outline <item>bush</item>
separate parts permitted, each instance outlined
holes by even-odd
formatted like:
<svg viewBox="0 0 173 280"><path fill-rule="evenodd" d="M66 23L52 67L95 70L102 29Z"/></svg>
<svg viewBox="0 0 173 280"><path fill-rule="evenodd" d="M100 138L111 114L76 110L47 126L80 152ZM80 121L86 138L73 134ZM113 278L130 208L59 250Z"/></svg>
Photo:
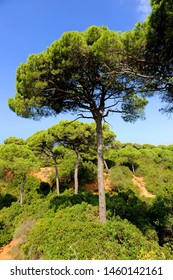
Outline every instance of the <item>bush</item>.
<svg viewBox="0 0 173 280"><path fill-rule="evenodd" d="M9 243L9 241L11 241L13 233L12 235L12 233L9 229L5 224L3 220L0 220L0 247Z"/></svg>
<svg viewBox="0 0 173 280"><path fill-rule="evenodd" d="M128 190L126 189L132 188L132 172L130 171L128 167L122 166L116 166L112 168L111 167L110 174L110 179L111 185L115 188L113 189L117 191L124 190Z"/></svg>
<svg viewBox="0 0 173 280"><path fill-rule="evenodd" d="M107 208L109 211L109 216L112 217L119 216L123 219L126 219L139 228L143 233L151 226L148 212L149 208L147 204L138 197L135 194L132 190L128 190L126 191L122 191L118 193L116 193L112 195L107 195Z"/></svg>
<svg viewBox="0 0 173 280"><path fill-rule="evenodd" d="M46 218L40 219L32 229L31 229L28 240L22 247L23 253L25 259L52 259L50 260L61 259L71 260L78 259L82 260L103 259L144 259L148 258L153 259L161 259L165 258L162 250L155 241L149 242L136 227L131 224L126 220L122 220L120 219L112 221L108 221L106 225L102 225L99 221L98 216L98 207L94 207L85 203L83 203L61 210L59 210L54 218Z"/></svg>
<svg viewBox="0 0 173 280"><path fill-rule="evenodd" d="M26 185L25 183L24 192L24 196L25 202L26 204L30 204L34 201L42 197L43 195L42 191L41 193L41 188L42 182L41 182L37 179L31 176L27 176Z"/></svg>
<svg viewBox="0 0 173 280"><path fill-rule="evenodd" d="M169 199L161 197L158 197L153 204L150 209L149 213L150 217L150 221L155 227L157 231L159 239L159 244L163 246L165 244L170 244L171 248L173 244L173 206L172 201L173 199Z"/></svg>
<svg viewBox="0 0 173 280"><path fill-rule="evenodd" d="M93 162L89 161L83 161L80 166L79 171L79 179L81 183L84 184L93 182L95 180L97 172L97 167Z"/></svg>
<svg viewBox="0 0 173 280"><path fill-rule="evenodd" d="M17 202L13 202L10 207L6 208L5 206L0 212L0 228L1 226L0 235L0 246L2 246L6 244L10 241L11 241L14 233L16 224L15 219L21 212L21 207L19 203Z"/></svg>
<svg viewBox="0 0 173 280"><path fill-rule="evenodd" d="M90 192L88 191L81 191L77 194L74 194L74 190L72 189L68 189L70 190L65 190L63 193L58 196L53 196L50 201L50 209L53 209L54 213L55 212L60 209L63 209L67 207L72 206L76 204L80 204L83 202L87 202L88 204L97 205L98 205L98 197Z"/></svg>

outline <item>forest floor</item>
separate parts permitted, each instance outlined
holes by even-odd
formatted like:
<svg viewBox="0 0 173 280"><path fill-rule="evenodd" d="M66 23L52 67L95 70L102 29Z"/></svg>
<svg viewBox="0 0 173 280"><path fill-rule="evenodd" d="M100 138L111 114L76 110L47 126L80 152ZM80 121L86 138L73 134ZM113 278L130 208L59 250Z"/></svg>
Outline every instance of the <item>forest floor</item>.
<svg viewBox="0 0 173 280"><path fill-rule="evenodd" d="M19 259L20 253L19 251L20 245L21 240L18 238L19 239L14 239L8 244L0 248L0 260L10 260ZM132 179L133 184L139 189L140 193L141 196L150 197L155 197L153 194L146 189L144 180L142 177L138 177L134 175ZM52 170L51 168L46 168L48 169L42 169L38 175L37 173L37 178L44 181L49 181L49 177ZM97 193L98 189L97 182L93 182L93 183L85 185L84 189L86 189L92 191L93 193ZM111 193L112 190L108 174L105 174L105 181L104 179L105 186L105 190L110 191Z"/></svg>

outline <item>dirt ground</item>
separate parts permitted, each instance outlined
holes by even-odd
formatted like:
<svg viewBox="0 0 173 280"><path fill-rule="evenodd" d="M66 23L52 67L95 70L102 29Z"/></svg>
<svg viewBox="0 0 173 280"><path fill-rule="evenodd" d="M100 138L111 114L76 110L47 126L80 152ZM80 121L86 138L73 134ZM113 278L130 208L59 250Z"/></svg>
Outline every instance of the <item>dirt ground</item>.
<svg viewBox="0 0 173 280"><path fill-rule="evenodd" d="M15 239L13 240L8 244L7 245L0 248L0 260L10 260L14 259L13 254L14 251L16 247L18 247L20 243L20 240L19 239Z"/></svg>
<svg viewBox="0 0 173 280"><path fill-rule="evenodd" d="M134 175L132 179L132 181L134 185L135 186L139 189L140 193L141 196L150 197L154 198L156 196L154 195L146 189L144 179L141 177L137 177Z"/></svg>

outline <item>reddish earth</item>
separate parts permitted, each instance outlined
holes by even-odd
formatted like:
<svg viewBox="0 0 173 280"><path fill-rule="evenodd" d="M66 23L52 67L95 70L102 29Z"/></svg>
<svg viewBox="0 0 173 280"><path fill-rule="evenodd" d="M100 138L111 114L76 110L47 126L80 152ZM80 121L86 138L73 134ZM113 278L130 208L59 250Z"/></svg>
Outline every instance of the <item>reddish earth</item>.
<svg viewBox="0 0 173 280"><path fill-rule="evenodd" d="M31 173L32 177L33 176L37 179L43 182L48 182L51 186L51 178L50 180L52 173L53 175L54 169L53 167L43 167L45 168L41 168L40 171L34 172Z"/></svg>
<svg viewBox="0 0 173 280"><path fill-rule="evenodd" d="M98 191L98 185L97 181L92 182L94 183L86 184L84 187L84 189L92 192L97 193ZM104 180L105 190L110 191L111 193L112 189L109 178L107 174L105 174L104 177L105 177Z"/></svg>
<svg viewBox="0 0 173 280"><path fill-rule="evenodd" d="M16 250L14 249L18 247L20 243L20 239L15 239L13 240L7 245L0 248L0 260L10 260L14 259L13 254L13 252Z"/></svg>

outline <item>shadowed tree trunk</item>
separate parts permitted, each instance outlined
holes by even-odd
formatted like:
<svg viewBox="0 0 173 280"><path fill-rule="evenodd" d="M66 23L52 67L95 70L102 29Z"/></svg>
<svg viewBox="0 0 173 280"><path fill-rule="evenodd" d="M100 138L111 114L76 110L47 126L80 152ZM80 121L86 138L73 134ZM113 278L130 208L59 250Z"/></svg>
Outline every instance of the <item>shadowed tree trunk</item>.
<svg viewBox="0 0 173 280"><path fill-rule="evenodd" d="M60 193L59 180L59 174L58 169L57 162L55 158L53 158L54 162L55 171L56 185L57 195L61 194Z"/></svg>
<svg viewBox="0 0 173 280"><path fill-rule="evenodd" d="M97 140L97 152L98 168L97 175L99 190L99 208L100 220L104 225L106 222L106 204L105 197L104 178L104 173L103 175L104 167L103 148L103 141L102 124L102 115L98 116L96 122Z"/></svg>
<svg viewBox="0 0 173 280"><path fill-rule="evenodd" d="M75 194L78 194L78 173L79 169L80 157L80 153L77 151L76 150L77 160L75 164L74 176L75 190Z"/></svg>

